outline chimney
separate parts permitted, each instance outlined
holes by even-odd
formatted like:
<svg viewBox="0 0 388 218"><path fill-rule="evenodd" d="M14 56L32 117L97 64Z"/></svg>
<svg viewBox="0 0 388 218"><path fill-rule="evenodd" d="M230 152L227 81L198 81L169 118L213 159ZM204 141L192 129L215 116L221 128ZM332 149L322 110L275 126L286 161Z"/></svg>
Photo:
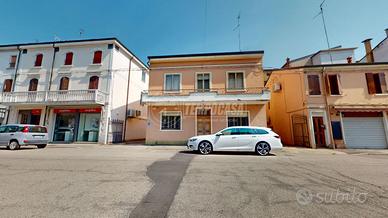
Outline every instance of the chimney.
<svg viewBox="0 0 388 218"><path fill-rule="evenodd" d="M284 68L289 68L290 66L290 58L287 58L286 61L286 65L285 63Z"/></svg>
<svg viewBox="0 0 388 218"><path fill-rule="evenodd" d="M387 36L388 38L388 28L386 29L385 30Z"/></svg>
<svg viewBox="0 0 388 218"><path fill-rule="evenodd" d="M347 62L348 64L352 64L353 60L353 58L351 57L347 57Z"/></svg>
<svg viewBox="0 0 388 218"><path fill-rule="evenodd" d="M372 49L371 42L372 39L367 39L362 42L363 44L364 42L365 48L367 63L374 63L374 57Z"/></svg>

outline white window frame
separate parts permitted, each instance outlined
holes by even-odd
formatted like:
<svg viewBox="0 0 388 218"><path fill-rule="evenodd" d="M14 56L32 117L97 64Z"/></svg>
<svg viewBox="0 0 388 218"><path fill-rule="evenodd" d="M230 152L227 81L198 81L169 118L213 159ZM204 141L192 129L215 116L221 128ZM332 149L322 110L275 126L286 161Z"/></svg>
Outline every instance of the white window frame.
<svg viewBox="0 0 388 218"><path fill-rule="evenodd" d="M161 111L160 114L160 122L159 120L160 127L160 131L174 132L179 131L183 131L183 125L182 127L183 121L182 123L183 119L183 116L181 111ZM163 119L162 118L164 114L168 114L170 113L172 115L179 115L180 117L180 129L162 129L162 123Z"/></svg>
<svg viewBox="0 0 388 218"><path fill-rule="evenodd" d="M236 113L247 113L248 117L248 125L249 127L251 123L250 116L250 111L246 110L244 111L226 111L226 124L227 128L229 128L228 123L228 119L231 115L229 114Z"/></svg>
<svg viewBox="0 0 388 218"><path fill-rule="evenodd" d="M147 73L143 68L142 70L141 81L145 83L147 79Z"/></svg>
<svg viewBox="0 0 388 218"><path fill-rule="evenodd" d="M180 93L182 90L182 73L165 73L164 75L163 88L164 86L163 91L165 93ZM179 75L179 90L166 90L166 79L168 75Z"/></svg>
<svg viewBox="0 0 388 218"><path fill-rule="evenodd" d="M229 92L238 91L236 92L241 91L245 91L246 89L246 84L245 71L227 71L226 74L226 88L227 90L225 91ZM233 73L243 73L243 88L241 89L230 89L229 84L229 75Z"/></svg>
<svg viewBox="0 0 388 218"><path fill-rule="evenodd" d="M211 91L212 87L212 73L210 72L196 72L195 75L195 90L197 93L198 87L198 75L203 74L201 75L205 74L209 74L209 92Z"/></svg>

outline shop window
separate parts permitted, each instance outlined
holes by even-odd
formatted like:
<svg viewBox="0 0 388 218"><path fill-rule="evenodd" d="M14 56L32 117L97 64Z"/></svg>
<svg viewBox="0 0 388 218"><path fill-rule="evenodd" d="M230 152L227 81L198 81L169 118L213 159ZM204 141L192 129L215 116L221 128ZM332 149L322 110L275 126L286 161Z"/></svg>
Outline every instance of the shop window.
<svg viewBox="0 0 388 218"><path fill-rule="evenodd" d="M101 64L102 60L102 51L95 51L94 54L93 60L93 64Z"/></svg>
<svg viewBox="0 0 388 218"><path fill-rule="evenodd" d="M181 112L162 112L161 119L161 130L181 130Z"/></svg>
<svg viewBox="0 0 388 218"><path fill-rule="evenodd" d="M9 68L15 68L16 66L17 56L16 55L12 55L10 58Z"/></svg>
<svg viewBox="0 0 388 218"><path fill-rule="evenodd" d="M329 94L332 95L340 95L341 93L340 94L339 84L339 80L337 75L328 75L327 80L329 81L327 81L329 88L328 86Z"/></svg>
<svg viewBox="0 0 388 218"><path fill-rule="evenodd" d="M239 126L249 126L249 113L247 112L228 112L227 115L228 127Z"/></svg>
<svg viewBox="0 0 388 218"><path fill-rule="evenodd" d="M90 76L89 83L89 88L90 90L94 90L98 89L99 81L99 77L97 76L92 76L91 78Z"/></svg>
<svg viewBox="0 0 388 218"><path fill-rule="evenodd" d="M67 77L62 77L60 81L59 91L60 90L68 90L69 86L69 78Z"/></svg>
<svg viewBox="0 0 388 218"><path fill-rule="evenodd" d="M11 79L6 79L4 82L3 88L3 92L11 92L13 80Z"/></svg>
<svg viewBox="0 0 388 218"><path fill-rule="evenodd" d="M43 56L43 54L38 54L39 55L36 55L35 65L33 66L38 67L42 66Z"/></svg>
<svg viewBox="0 0 388 218"><path fill-rule="evenodd" d="M69 53L66 53L65 61L64 65L72 65L73 59L73 53L71 52L67 52Z"/></svg>
<svg viewBox="0 0 388 218"><path fill-rule="evenodd" d="M378 94L387 93L387 86L386 82L385 73L366 73L366 78L368 90L369 95L370 94Z"/></svg>
<svg viewBox="0 0 388 218"><path fill-rule="evenodd" d="M244 73L242 72L230 72L226 75L228 75L228 89L231 90L240 90L244 89Z"/></svg>
<svg viewBox="0 0 388 218"><path fill-rule="evenodd" d="M31 79L29 83L29 87L28 91L37 91L38 83L38 79L34 78L35 79Z"/></svg>
<svg viewBox="0 0 388 218"><path fill-rule="evenodd" d="M308 75L307 77L308 81L309 95L321 95L321 91L320 84L319 75Z"/></svg>
<svg viewBox="0 0 388 218"><path fill-rule="evenodd" d="M210 91L210 74L208 73L201 73L197 74L197 91L199 92L203 92Z"/></svg>
<svg viewBox="0 0 388 218"><path fill-rule="evenodd" d="M181 75L179 74L169 74L165 75L165 91L180 91Z"/></svg>

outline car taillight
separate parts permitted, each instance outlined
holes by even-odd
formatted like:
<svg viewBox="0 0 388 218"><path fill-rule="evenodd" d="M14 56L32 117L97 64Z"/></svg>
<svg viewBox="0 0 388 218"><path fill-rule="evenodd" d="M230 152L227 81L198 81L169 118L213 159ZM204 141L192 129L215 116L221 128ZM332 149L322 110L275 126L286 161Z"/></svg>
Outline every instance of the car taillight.
<svg viewBox="0 0 388 218"><path fill-rule="evenodd" d="M24 126L22 132L24 133L28 133L29 131L29 127L28 126Z"/></svg>

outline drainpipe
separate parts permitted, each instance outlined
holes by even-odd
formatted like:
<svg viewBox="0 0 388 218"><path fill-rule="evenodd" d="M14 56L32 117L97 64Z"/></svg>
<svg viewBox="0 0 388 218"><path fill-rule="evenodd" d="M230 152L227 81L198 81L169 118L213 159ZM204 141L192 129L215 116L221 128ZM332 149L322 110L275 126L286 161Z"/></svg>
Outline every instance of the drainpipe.
<svg viewBox="0 0 388 218"><path fill-rule="evenodd" d="M50 73L49 78L48 90L47 91L49 92L51 90L52 80L53 75L54 67L56 56L57 51L58 51L57 47L55 47L55 43L53 43L53 47L54 51L52 61ZM46 104L45 109L44 118L43 122L43 126L47 125L46 124L46 120L48 111L48 107Z"/></svg>
<svg viewBox="0 0 388 218"><path fill-rule="evenodd" d="M127 91L126 95L125 110L124 127L123 137L122 141L125 142L126 134L127 123L128 109L129 93L130 81L130 77L132 62L133 57L132 56L130 57L129 66L128 74Z"/></svg>
<svg viewBox="0 0 388 218"><path fill-rule="evenodd" d="M16 84L16 82L19 66L20 61L21 57L21 51L20 46L17 46L18 51L19 51L18 55L17 60L15 71L15 73L12 84L11 91L12 92L14 92ZM8 105L6 115L6 119L5 124L8 124L9 116L10 112L10 108Z"/></svg>
<svg viewBox="0 0 388 218"><path fill-rule="evenodd" d="M324 96L326 108L328 124L328 128L330 140L331 141L333 142L333 149L336 149L336 147L333 136L331 122L332 124L330 110L330 105L328 103L328 92L326 82L329 82L326 79L327 75L325 71L326 67L322 67L321 74L322 72L322 76L324 83L324 87L325 91L324 92Z"/></svg>

